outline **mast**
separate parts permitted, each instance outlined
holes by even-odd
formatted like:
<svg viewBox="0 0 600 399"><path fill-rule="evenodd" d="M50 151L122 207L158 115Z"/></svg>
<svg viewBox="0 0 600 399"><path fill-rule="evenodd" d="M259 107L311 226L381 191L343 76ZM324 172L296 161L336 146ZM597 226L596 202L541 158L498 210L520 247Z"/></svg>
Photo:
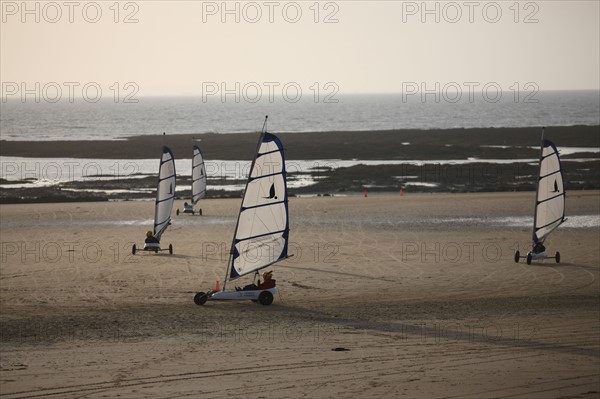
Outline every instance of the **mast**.
<svg viewBox="0 0 600 399"><path fill-rule="evenodd" d="M534 218L532 232L532 240L535 245L536 242L536 232L537 214L537 210L539 203L538 199L539 197L539 193L541 177L541 166L543 157L544 143L544 139L545 127L542 127L542 132L540 149L540 153L538 167L537 179L536 190L535 202L534 211Z"/></svg>
<svg viewBox="0 0 600 399"><path fill-rule="evenodd" d="M237 233L239 225L241 213L243 209L243 204L246 191L250 182L250 175L253 170L258 156L258 152L262 143L264 136L266 132L267 126L268 115L266 115L261 133L258 140L253 160L252 161L246 185L242 194L242 202L241 202L235 229L233 234L231 248L229 254L225 278L223 284L222 290L224 291L226 287L226 284L229 278L229 274L232 266L233 253L235 248L236 238Z"/></svg>

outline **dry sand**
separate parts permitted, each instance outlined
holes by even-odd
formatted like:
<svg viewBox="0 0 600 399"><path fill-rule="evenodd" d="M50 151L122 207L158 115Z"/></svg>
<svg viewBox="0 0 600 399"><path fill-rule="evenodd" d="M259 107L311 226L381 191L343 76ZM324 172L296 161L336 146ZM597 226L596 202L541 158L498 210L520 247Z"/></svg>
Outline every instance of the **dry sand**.
<svg viewBox="0 0 600 399"><path fill-rule="evenodd" d="M191 301L195 291L211 289L218 278L222 282L239 199L202 201L205 217L179 216L163 237L163 244L173 243L176 253L129 255L133 240L141 241L153 215L152 202L7 205L1 207L2 263L0 273L1 310L0 393L5 398L59 397L64 398L136 397L162 398L185 397L343 398L347 397L406 398L598 398L600 394L600 240L598 228L559 228L547 242L549 251L561 250L563 263L513 263L514 246L527 247L531 232L527 227L490 226L484 219L530 215L534 193L300 198L290 198L292 258L273 267L281 294L270 307L247 302L210 302L201 307ZM567 215L600 215L600 192L570 192L567 204Z"/></svg>

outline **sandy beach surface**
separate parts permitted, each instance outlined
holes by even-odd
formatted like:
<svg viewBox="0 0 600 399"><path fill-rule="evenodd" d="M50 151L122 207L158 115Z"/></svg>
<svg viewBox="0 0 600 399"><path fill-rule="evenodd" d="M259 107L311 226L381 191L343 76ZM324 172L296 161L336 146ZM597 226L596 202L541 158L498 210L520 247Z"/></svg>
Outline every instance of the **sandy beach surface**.
<svg viewBox="0 0 600 399"><path fill-rule="evenodd" d="M273 266L280 293L270 307L249 302L211 302L199 307L191 301L195 292L213 289L218 279L222 283L240 199L202 200L203 216L175 216L161 243L174 245L174 253L130 255L131 244L140 243L152 223L153 202L120 202L6 205L1 206L0 331L0 396L8 398L176 398L352 398L598 398L600 394L600 233L596 222L600 211L600 191L575 191L568 194L567 213L574 223L562 226L547 239L548 251L561 251L561 264L548 260L530 265L512 261L515 247L527 251L532 229L526 224L533 207L534 193L425 194L290 198L290 259Z"/></svg>

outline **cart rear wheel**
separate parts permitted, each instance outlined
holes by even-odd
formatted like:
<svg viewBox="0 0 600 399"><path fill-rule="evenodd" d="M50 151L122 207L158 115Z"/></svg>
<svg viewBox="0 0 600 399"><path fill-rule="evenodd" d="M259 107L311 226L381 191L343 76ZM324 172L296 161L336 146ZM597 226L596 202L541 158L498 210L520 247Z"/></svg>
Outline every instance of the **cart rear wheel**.
<svg viewBox="0 0 600 399"><path fill-rule="evenodd" d="M270 305L273 301L273 296L271 292L269 291L264 291L259 294L258 301L263 305Z"/></svg>
<svg viewBox="0 0 600 399"><path fill-rule="evenodd" d="M203 292L197 292L199 293L195 294L194 299L195 304L200 305L204 305L206 302L208 298L207 294Z"/></svg>
<svg viewBox="0 0 600 399"><path fill-rule="evenodd" d="M173 254L173 248L172 244L169 244L168 250L169 248L169 254Z"/></svg>
<svg viewBox="0 0 600 399"><path fill-rule="evenodd" d="M200 208L198 212L201 217L202 215L202 208L201 210Z"/></svg>
<svg viewBox="0 0 600 399"><path fill-rule="evenodd" d="M530 265L532 261L532 255L533 254L529 253L528 252L526 260L528 265Z"/></svg>
<svg viewBox="0 0 600 399"><path fill-rule="evenodd" d="M132 249L132 255L135 255L136 253L136 251L137 249L135 244L133 244Z"/></svg>
<svg viewBox="0 0 600 399"><path fill-rule="evenodd" d="M556 263L560 263L560 252L557 251L555 255L555 259Z"/></svg>
<svg viewBox="0 0 600 399"><path fill-rule="evenodd" d="M517 250L514 255L514 259L515 263L519 263L520 257L520 252L521 251Z"/></svg>
<svg viewBox="0 0 600 399"><path fill-rule="evenodd" d="M178 208L176 211L176 214L178 217L180 212Z"/></svg>

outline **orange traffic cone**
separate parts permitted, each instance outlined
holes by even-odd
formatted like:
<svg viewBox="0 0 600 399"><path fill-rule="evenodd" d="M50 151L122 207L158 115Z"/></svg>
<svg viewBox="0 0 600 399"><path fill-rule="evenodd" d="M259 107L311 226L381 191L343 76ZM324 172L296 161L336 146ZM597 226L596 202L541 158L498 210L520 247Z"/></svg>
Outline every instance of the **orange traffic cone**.
<svg viewBox="0 0 600 399"><path fill-rule="evenodd" d="M220 291L220 284L219 280L216 280L215 291Z"/></svg>

